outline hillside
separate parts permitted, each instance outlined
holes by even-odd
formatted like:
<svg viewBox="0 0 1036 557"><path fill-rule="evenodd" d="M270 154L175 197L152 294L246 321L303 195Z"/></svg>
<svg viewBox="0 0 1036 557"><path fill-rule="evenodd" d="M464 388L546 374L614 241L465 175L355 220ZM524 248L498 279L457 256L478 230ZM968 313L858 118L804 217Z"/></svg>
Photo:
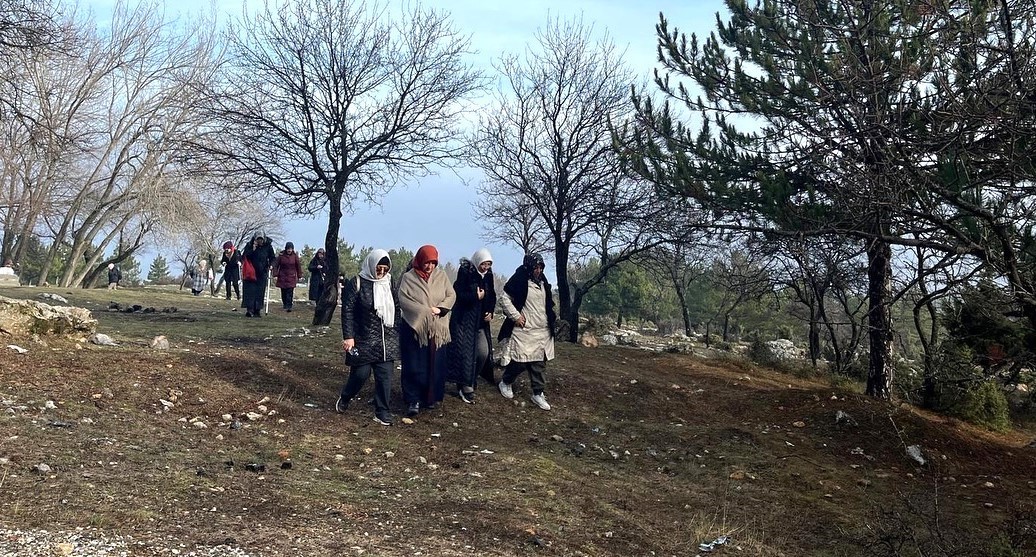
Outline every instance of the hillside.
<svg viewBox="0 0 1036 557"><path fill-rule="evenodd" d="M50 290L91 311L118 346L98 346L81 339L3 339L29 352L0 351L0 555L91 555L88 539L127 536L127 555L705 555L698 546L728 536L711 555L773 556L824 555L1036 555L1036 451L1029 432L994 435L948 419L738 362L613 347L589 348L559 343L559 358L548 367L548 395L554 410L545 413L528 402L528 383L518 383L513 403L482 383L475 406L449 396L442 409L387 428L374 423L365 403L338 415L331 409L343 379L337 322L329 329L309 328L305 310L248 320L227 301L159 290ZM178 310L174 313L107 312L110 301ZM6 288L0 296L34 298L45 289ZM155 335L167 335L171 350L152 350L147 344ZM52 533L33 547L27 533L43 529ZM921 446L923 465L906 454L910 445Z"/></svg>

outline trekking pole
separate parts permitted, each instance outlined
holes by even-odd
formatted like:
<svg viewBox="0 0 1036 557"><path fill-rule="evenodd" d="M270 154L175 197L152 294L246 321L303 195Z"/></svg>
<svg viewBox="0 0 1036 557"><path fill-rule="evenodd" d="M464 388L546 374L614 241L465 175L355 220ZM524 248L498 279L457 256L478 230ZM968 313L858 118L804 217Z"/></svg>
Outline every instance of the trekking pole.
<svg viewBox="0 0 1036 557"><path fill-rule="evenodd" d="M271 278L268 272L267 282L267 286L265 300L265 309L264 313L268 315L269 311L270 293L270 284Z"/></svg>

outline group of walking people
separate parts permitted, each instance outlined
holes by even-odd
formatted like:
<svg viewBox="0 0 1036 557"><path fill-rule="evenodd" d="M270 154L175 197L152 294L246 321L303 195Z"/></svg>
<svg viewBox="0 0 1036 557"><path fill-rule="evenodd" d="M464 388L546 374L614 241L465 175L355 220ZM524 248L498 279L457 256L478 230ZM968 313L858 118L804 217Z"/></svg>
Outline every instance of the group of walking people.
<svg viewBox="0 0 1036 557"><path fill-rule="evenodd" d="M532 388L531 400L541 409L550 410L544 393L546 362L554 358L554 332L555 316L550 284L545 280L543 259L535 254L526 255L522 264L508 280L500 297L496 293L490 252L484 248L461 260L457 277L452 283L439 265L439 255L434 245L422 245L394 288L391 261L386 250L374 249L363 262L358 276L342 284L342 345L349 374L334 407L344 413L370 376L374 375L374 421L386 426L394 423L389 400L396 360L401 361L401 389L407 417L437 408L445 399L447 382L455 386L455 394L463 403L474 404L478 376L495 385L503 397L514 398L513 383L527 371ZM500 382L495 383L493 346L490 325L498 310L505 319L498 338L499 362L505 368Z"/></svg>
<svg viewBox="0 0 1036 557"><path fill-rule="evenodd" d="M222 281L226 289L225 299L230 300L233 292L237 299L242 301L241 307L246 309L245 317L261 317L265 306L268 282L272 275L275 279L275 286L280 289L282 308L288 312L293 311L295 289L303 274L300 257L294 248L293 242L286 242L283 251L275 253L271 239L259 233L239 252L231 240L223 243L223 253L220 264L223 269ZM314 275L310 282L310 299L314 300L322 285L324 248L320 248L308 268ZM192 277L201 276L205 261L199 261L201 270L196 270ZM192 292L200 289L196 277ZM207 278L211 280L211 271Z"/></svg>

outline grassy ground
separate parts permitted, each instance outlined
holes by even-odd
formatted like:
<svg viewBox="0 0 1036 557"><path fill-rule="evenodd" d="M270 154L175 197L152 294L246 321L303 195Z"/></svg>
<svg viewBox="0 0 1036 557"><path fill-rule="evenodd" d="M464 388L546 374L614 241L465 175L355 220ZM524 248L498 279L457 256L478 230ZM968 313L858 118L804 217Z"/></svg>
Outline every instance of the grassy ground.
<svg viewBox="0 0 1036 557"><path fill-rule="evenodd" d="M1035 554L1034 517L1036 454L1028 431L992 435L945 418L742 363L608 347L589 349L562 343L548 373L549 413L531 405L527 383L517 384L515 401L504 400L488 383L480 386L475 406L448 397L443 409L388 428L373 423L371 407L359 402L342 416L331 409L344 377L337 320L330 329L310 327L311 312L299 305L293 314L275 309L261 319L245 319L235 303L168 289L82 290L7 288L0 295L24 299L50 290L91 311L119 346L97 346L80 339L3 339L29 349L26 355L0 349L0 526L26 528L92 526L141 540L171 536L187 545L229 543L261 555L696 555L700 543L730 536L714 553L751 556L808 555L1013 555ZM177 309L174 313L120 313L106 310L110 303ZM906 455L906 446L921 445L927 464L920 465ZM151 350L147 345L156 334L168 337L170 351ZM850 415L852 423L834 421L838 410ZM51 472L33 471L42 462Z"/></svg>

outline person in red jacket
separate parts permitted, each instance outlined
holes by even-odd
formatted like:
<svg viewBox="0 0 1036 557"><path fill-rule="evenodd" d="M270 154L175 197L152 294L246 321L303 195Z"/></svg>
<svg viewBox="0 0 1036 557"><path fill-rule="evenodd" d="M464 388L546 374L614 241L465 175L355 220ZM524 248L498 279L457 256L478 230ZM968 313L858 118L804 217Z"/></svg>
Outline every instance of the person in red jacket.
<svg viewBox="0 0 1036 557"><path fill-rule="evenodd" d="M303 272L298 254L294 251L294 246L292 242L287 242L283 251L279 253L273 267L273 273L276 278L276 286L281 290L281 294L283 309L288 312L292 311L293 304L294 290Z"/></svg>

